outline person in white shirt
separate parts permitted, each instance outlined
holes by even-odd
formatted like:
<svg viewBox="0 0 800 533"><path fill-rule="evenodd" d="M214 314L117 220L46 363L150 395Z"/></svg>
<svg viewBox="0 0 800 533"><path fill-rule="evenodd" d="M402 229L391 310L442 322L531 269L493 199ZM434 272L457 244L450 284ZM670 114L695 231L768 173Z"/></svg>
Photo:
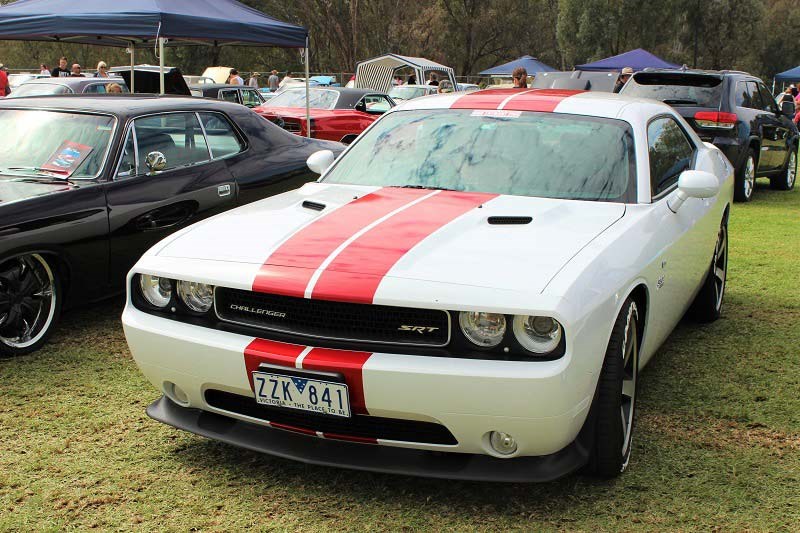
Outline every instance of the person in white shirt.
<svg viewBox="0 0 800 533"><path fill-rule="evenodd" d="M228 84L233 85L244 85L244 81L239 75L238 70L234 68L235 69L231 69L230 74L228 80Z"/></svg>
<svg viewBox="0 0 800 533"><path fill-rule="evenodd" d="M40 75L50 77L51 73L46 64L41 64L40 67Z"/></svg>
<svg viewBox="0 0 800 533"><path fill-rule="evenodd" d="M251 87L258 89L259 88L259 84L258 79L260 77L260 73L254 71L248 81L248 85Z"/></svg>

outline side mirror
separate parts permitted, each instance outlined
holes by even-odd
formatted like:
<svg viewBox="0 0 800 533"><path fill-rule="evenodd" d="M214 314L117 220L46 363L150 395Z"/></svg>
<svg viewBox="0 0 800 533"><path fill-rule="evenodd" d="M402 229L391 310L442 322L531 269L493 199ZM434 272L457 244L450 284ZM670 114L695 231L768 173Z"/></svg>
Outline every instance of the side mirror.
<svg viewBox="0 0 800 533"><path fill-rule="evenodd" d="M162 171L167 167L167 161L165 155L161 152L157 151L149 152L146 158L145 163L151 174Z"/></svg>
<svg viewBox="0 0 800 533"><path fill-rule="evenodd" d="M307 160L307 165L310 170L321 175L332 165L335 159L335 156L333 152L329 150L323 150L313 153Z"/></svg>
<svg viewBox="0 0 800 533"><path fill-rule="evenodd" d="M781 112L782 114L791 118L794 118L796 111L796 107L795 102L791 101L785 101L781 103Z"/></svg>
<svg viewBox="0 0 800 533"><path fill-rule="evenodd" d="M708 198L718 195L720 188L720 184L718 178L713 174L705 171L687 170L680 175L678 182L678 193L668 201L668 206L675 214L688 198Z"/></svg>

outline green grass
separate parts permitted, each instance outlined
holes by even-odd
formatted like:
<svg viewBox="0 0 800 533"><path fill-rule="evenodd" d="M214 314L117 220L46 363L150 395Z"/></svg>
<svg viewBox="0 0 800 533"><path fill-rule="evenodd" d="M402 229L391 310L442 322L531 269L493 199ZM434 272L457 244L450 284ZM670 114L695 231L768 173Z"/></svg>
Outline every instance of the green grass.
<svg viewBox="0 0 800 533"><path fill-rule="evenodd" d="M575 476L544 485L510 485L436 481L313 467L244 451L168 428L145 417L144 408L159 395L138 372L128 352L119 323L120 300L66 316L52 343L36 355L0 362L0 530L129 529L154 530L421 530L719 530L796 531L800 525L800 298L797 264L800 258L800 191L774 192L761 185L751 205L735 204L730 221L730 273L723 319L705 327L682 323L643 373L634 454L629 470L618 480L606 482Z"/></svg>

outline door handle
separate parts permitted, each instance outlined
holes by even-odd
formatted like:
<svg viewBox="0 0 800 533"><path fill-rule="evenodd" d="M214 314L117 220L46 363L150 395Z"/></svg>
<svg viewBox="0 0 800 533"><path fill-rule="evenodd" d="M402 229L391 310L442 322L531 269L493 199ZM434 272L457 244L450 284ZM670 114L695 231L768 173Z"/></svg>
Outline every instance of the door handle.
<svg viewBox="0 0 800 533"><path fill-rule="evenodd" d="M175 204L159 208L144 214L134 219L134 226L141 231L153 231L176 226L182 224L187 221L193 216L197 209L197 202L189 201Z"/></svg>

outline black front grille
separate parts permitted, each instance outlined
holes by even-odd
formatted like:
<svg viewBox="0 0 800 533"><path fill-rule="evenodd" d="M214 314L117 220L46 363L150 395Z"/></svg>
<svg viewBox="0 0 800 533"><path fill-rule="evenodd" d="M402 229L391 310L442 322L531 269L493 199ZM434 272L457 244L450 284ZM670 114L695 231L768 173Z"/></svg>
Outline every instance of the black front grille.
<svg viewBox="0 0 800 533"><path fill-rule="evenodd" d="M363 415L355 415L350 418L329 417L316 414L276 407L261 405L254 398L208 388L205 392L205 400L211 407L273 423L282 424L304 429L353 437L446 445L454 445L459 443L445 426L436 423L378 417Z"/></svg>
<svg viewBox="0 0 800 533"><path fill-rule="evenodd" d="M226 288L216 288L215 304L218 317L222 320L274 331L316 338L374 343L425 346L446 346L449 340L449 315L447 311L337 302L290 297Z"/></svg>

